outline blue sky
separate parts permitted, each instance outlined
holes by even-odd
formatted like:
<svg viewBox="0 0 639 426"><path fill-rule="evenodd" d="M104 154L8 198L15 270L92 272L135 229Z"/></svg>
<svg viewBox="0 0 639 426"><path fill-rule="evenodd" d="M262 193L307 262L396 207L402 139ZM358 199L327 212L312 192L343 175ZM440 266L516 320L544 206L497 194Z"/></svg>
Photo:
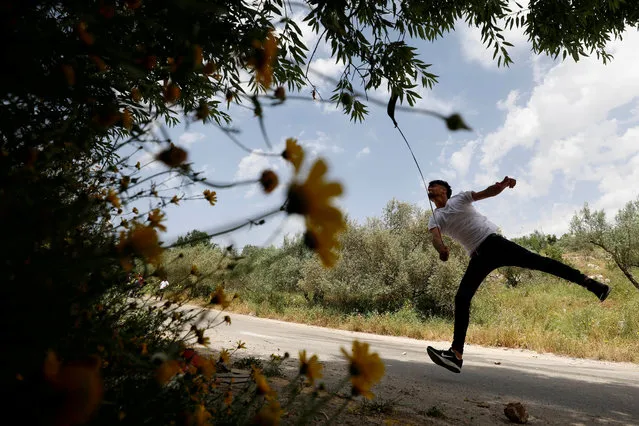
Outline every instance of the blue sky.
<svg viewBox="0 0 639 426"><path fill-rule="evenodd" d="M422 90L423 99L417 105L444 113L459 112L474 131L450 133L441 121L423 115L397 112L396 118L414 150L427 180L437 178L449 180L454 192L482 189L507 175L518 179L517 187L475 205L511 238L537 230L558 235L568 231L570 218L586 202L613 217L616 211L639 194L639 99L639 35L635 29L608 46L615 59L606 66L595 58L561 62L533 55L524 35L514 30L505 37L516 46L509 50L515 63L508 68L498 68L490 52L481 45L478 31L460 23L454 31L435 43L413 41L423 59L440 78L432 91ZM328 160L330 177L343 183L346 191L338 204L356 221L380 214L385 204L393 198L428 208L428 201L418 172L401 137L382 108L372 105L366 121L355 124L336 107L310 101L311 89L306 87L300 94L309 96L309 101L288 101L282 106L264 109L267 129L276 151L283 151L285 138L296 137L311 158L320 156ZM212 181L231 181L258 177L265 168L273 169L284 183L290 179L290 166L281 159L250 155L238 148L216 127L194 124L169 129L174 142L189 151L189 160ZM254 186L218 191L218 205L212 206L202 199L166 208L168 231L164 237L167 242L192 229L211 231L223 228L226 223L251 218L284 202L284 184L269 196ZM217 240L222 243L263 245L267 242L279 243L285 235L301 231L301 221L277 216L264 225ZM241 141L252 148L267 150L256 120L248 109L230 107ZM335 77L343 69L330 58L330 51L321 44L310 68ZM330 85L312 77L324 98L330 97ZM383 87L369 95L387 101L389 95ZM311 47L317 40L309 29L304 29L304 38Z"/></svg>

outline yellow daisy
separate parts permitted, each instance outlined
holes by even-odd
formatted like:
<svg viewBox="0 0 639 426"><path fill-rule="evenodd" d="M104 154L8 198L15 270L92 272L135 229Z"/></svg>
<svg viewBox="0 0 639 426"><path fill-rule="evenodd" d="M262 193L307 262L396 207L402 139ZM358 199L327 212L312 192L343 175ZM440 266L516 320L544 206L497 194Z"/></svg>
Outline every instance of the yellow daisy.
<svg viewBox="0 0 639 426"><path fill-rule="evenodd" d="M315 380L322 377L322 372L323 366L319 363L317 355L314 355L308 359L307 358L306 350L304 350L299 352L300 360L300 374L306 376L311 384L313 384Z"/></svg>
<svg viewBox="0 0 639 426"><path fill-rule="evenodd" d="M370 391L371 387L381 380L384 374L385 367L377 353L369 353L369 344L357 341L353 341L352 351L352 355L348 354L343 348L340 349L350 363L349 368L353 395L357 396L361 395L371 400L374 396Z"/></svg>

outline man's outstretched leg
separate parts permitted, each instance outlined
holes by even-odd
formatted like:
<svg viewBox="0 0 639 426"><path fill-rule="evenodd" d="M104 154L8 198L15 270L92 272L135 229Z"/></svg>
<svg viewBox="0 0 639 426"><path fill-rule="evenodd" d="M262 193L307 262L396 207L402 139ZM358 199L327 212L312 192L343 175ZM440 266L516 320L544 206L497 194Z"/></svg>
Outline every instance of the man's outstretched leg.
<svg viewBox="0 0 639 426"><path fill-rule="evenodd" d="M446 350L439 350L429 346L426 351L433 362L455 373L460 373L463 365L463 359L462 359L466 334L469 323L471 301L481 283L493 269L487 256L476 255L471 260L461 282L455 298L455 311L454 334L453 342L450 349Z"/></svg>
<svg viewBox="0 0 639 426"><path fill-rule="evenodd" d="M526 249L511 241L501 237L498 243L501 247L499 249L503 254L501 261L499 266L516 266L541 271L559 277L577 284L585 288L590 291L602 302L607 298L611 290L610 286L599 282L585 275L579 271L563 263L548 257L542 256Z"/></svg>

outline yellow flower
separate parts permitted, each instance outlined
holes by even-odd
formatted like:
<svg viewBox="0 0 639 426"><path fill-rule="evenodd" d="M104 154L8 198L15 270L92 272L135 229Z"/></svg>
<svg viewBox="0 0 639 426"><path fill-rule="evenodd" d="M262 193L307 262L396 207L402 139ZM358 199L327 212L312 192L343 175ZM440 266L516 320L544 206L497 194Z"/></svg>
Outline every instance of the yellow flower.
<svg viewBox="0 0 639 426"><path fill-rule="evenodd" d="M205 376L207 378L211 378L211 376L215 373L216 369L214 361L210 358L205 358L196 366L199 370L201 374Z"/></svg>
<svg viewBox="0 0 639 426"><path fill-rule="evenodd" d="M246 343L241 341L238 341L237 344L237 349L245 349L246 347Z"/></svg>
<svg viewBox="0 0 639 426"><path fill-rule="evenodd" d="M172 203L178 205L179 205L179 200L180 200L178 196L176 195L175 195L171 198L170 203Z"/></svg>
<svg viewBox="0 0 639 426"><path fill-rule="evenodd" d="M95 40L94 39L93 35L87 32L87 25L85 22L81 22L77 25L76 29L78 36L82 42L83 42L87 45L93 45Z"/></svg>
<svg viewBox="0 0 639 426"><path fill-rule="evenodd" d="M103 387L100 371L101 362L100 358L96 357L65 363L61 363L54 352L49 351L44 363L44 376L56 393L52 400L59 401L56 424L79 424L87 422L102 401Z"/></svg>
<svg viewBox="0 0 639 426"><path fill-rule="evenodd" d="M159 209L155 209L150 212L148 216L148 220L150 223L150 227L152 228L156 228L164 232L168 229L163 225L160 222L164 220L165 215Z"/></svg>
<svg viewBox="0 0 639 426"><path fill-rule="evenodd" d="M128 271L132 269L133 265L130 258L130 254L136 254L141 256L148 262L154 265L159 265L161 261L161 255L164 250L160 247L157 232L151 227L143 226L139 224L135 224L126 234L123 230L120 235L120 241L117 247L122 256L121 263L124 269Z"/></svg>
<svg viewBox="0 0 639 426"><path fill-rule="evenodd" d="M190 269L190 274L193 275L197 276L199 273L199 272L198 268L196 264L192 264L191 271Z"/></svg>
<svg viewBox="0 0 639 426"><path fill-rule="evenodd" d="M330 229L322 231L313 230L307 222L307 230L304 235L304 242L307 247L317 253L325 267L333 267L337 261L338 257L337 252L341 246L334 231Z"/></svg>
<svg viewBox="0 0 639 426"><path fill-rule="evenodd" d="M203 52L201 46L197 45L193 45L193 50L194 66L196 66L196 67L202 63L203 57Z"/></svg>
<svg viewBox="0 0 639 426"><path fill-rule="evenodd" d="M352 348L353 354L349 355L344 348L340 349L350 363L349 368L352 387L352 393L356 396L361 395L371 400L374 396L370 391L371 387L381 380L384 374L385 367L378 354L374 353L368 354L369 347L368 343L361 343L355 339Z"/></svg>
<svg viewBox="0 0 639 426"><path fill-rule="evenodd" d="M276 88L274 92L274 97L282 101L284 101L286 97L286 93L284 87L280 86Z"/></svg>
<svg viewBox="0 0 639 426"><path fill-rule="evenodd" d="M313 165L305 183L301 183L294 182L289 189L289 201L287 205L287 212L291 214L300 214L306 216L314 226L344 229L345 225L341 212L335 207L330 205L331 198L342 194L343 190L341 184L334 182L325 182L324 177L328 169L326 164L321 158Z"/></svg>
<svg viewBox="0 0 639 426"><path fill-rule="evenodd" d="M168 57L167 60L167 64L169 65L169 69L171 73L175 73L177 70L179 63L181 63L181 59L179 59L177 63L173 57Z"/></svg>
<svg viewBox="0 0 639 426"><path fill-rule="evenodd" d="M142 96L139 88L135 87L131 89L131 99L135 102L139 102L142 98Z"/></svg>
<svg viewBox="0 0 639 426"><path fill-rule="evenodd" d="M322 377L322 370L323 366L319 363L317 355L314 355L307 360L306 354L306 350L304 350L299 352L300 360L300 374L306 376L311 384L313 384L315 380Z"/></svg>
<svg viewBox="0 0 639 426"><path fill-rule="evenodd" d="M133 10L138 8L141 6L142 0L125 0L125 2L128 8Z"/></svg>
<svg viewBox="0 0 639 426"><path fill-rule="evenodd" d="M145 57L143 61L142 61L147 70L151 70L153 69L157 66L157 62L158 62L157 56L153 55L150 55Z"/></svg>
<svg viewBox="0 0 639 426"><path fill-rule="evenodd" d="M224 404L228 406L231 405L231 404L233 400L233 395L231 390L228 390L225 394L224 400Z"/></svg>
<svg viewBox="0 0 639 426"><path fill-rule="evenodd" d="M206 102L202 101L199 105L196 111L196 117L199 119L204 121L210 114L210 110L208 105Z"/></svg>
<svg viewBox="0 0 639 426"><path fill-rule="evenodd" d="M209 411L207 411L203 404L199 404L196 408L194 414L193 412L193 417L195 425L199 426L208 425L210 420L212 416Z"/></svg>
<svg viewBox="0 0 639 426"><path fill-rule="evenodd" d="M212 62L208 62L204 67L203 69L203 73L207 75L213 74L216 70L217 69L216 65Z"/></svg>
<svg viewBox="0 0 639 426"><path fill-rule="evenodd" d="M127 189L131 181L131 178L128 176L123 176L121 180L120 181L120 187L121 191L123 191Z"/></svg>
<svg viewBox="0 0 639 426"><path fill-rule="evenodd" d="M227 349L223 349L220 354L219 359L219 361L225 364L228 364L230 361L230 355Z"/></svg>
<svg viewBox="0 0 639 426"><path fill-rule="evenodd" d="M119 208L121 207L121 203L118 197L116 192L112 189L110 189L107 195L106 200L112 204L115 208Z"/></svg>
<svg viewBox="0 0 639 426"><path fill-rule="evenodd" d="M261 42L254 40L253 44L254 50L252 57L249 58L248 65L253 67L255 70L257 82L262 84L266 88L270 87L272 82L273 66L273 62L277 54L277 40L272 31L269 31L265 40Z"/></svg>
<svg viewBox="0 0 639 426"><path fill-rule="evenodd" d="M164 100L171 103L176 101L180 98L181 94L181 91L179 87L174 83L170 83L169 85L164 88Z"/></svg>
<svg viewBox="0 0 639 426"><path fill-rule="evenodd" d="M215 191L205 190L204 189L203 194L205 199L213 206L216 204L217 200L217 196Z"/></svg>
<svg viewBox="0 0 639 426"><path fill-rule="evenodd" d="M64 63L61 67L67 83L69 86L73 86L75 83L75 73L74 69L71 65L65 64Z"/></svg>
<svg viewBox="0 0 639 426"><path fill-rule="evenodd" d="M335 236L347 227L340 210L330 204L333 197L342 194L342 185L336 182L326 182L324 176L328 170L324 160L318 159L312 167L305 183L293 182L289 188L286 210L289 214L300 214L305 216L307 229L306 238L306 243L319 254L324 265L328 267L334 265L338 255L333 251L339 249L340 245Z"/></svg>
<svg viewBox="0 0 639 426"><path fill-rule="evenodd" d="M179 362L175 360L169 360L164 362L160 365L156 371L156 378L158 382L162 385L166 383L170 380L177 374L181 371L181 368Z"/></svg>
<svg viewBox="0 0 639 426"><path fill-rule="evenodd" d="M288 138L286 141L286 147L282 154L282 157L293 164L296 173L299 173L300 168L304 158L304 152L302 148L298 144L296 139L292 138Z"/></svg>
<svg viewBox="0 0 639 426"><path fill-rule="evenodd" d="M272 394L272 391L265 376L261 372L261 370L253 366L252 377L256 384L256 391L258 395L264 395L268 396Z"/></svg>
<svg viewBox="0 0 639 426"><path fill-rule="evenodd" d="M230 106L230 102L235 98L235 95L233 91L229 90L227 90L225 97L225 98L227 102L227 107Z"/></svg>
<svg viewBox="0 0 639 426"><path fill-rule="evenodd" d="M261 426L274 426L279 425L280 421L283 411L278 400L273 399L269 400L267 404L263 406L254 419L253 424Z"/></svg>
<svg viewBox="0 0 639 426"><path fill-rule="evenodd" d="M130 131L133 125L133 118L132 114L128 109L124 109L122 113L121 118L122 126L126 129Z"/></svg>
<svg viewBox="0 0 639 426"><path fill-rule="evenodd" d="M107 68L107 66L103 60L103 59L96 55L89 55L90 58L94 63L100 72L101 71L105 71Z"/></svg>
<svg viewBox="0 0 639 426"><path fill-rule="evenodd" d="M132 210L132 211L134 214L138 214L139 212L139 211L135 206Z"/></svg>
<svg viewBox="0 0 639 426"><path fill-rule="evenodd" d="M223 309L227 308L232 300L226 295L222 286L218 286L215 292L211 293L210 297L209 304L221 305Z"/></svg>
<svg viewBox="0 0 639 426"><path fill-rule="evenodd" d="M46 378L52 381L58 373L60 369L61 364L58 358L56 353L52 351L48 351L44 362L43 371Z"/></svg>
<svg viewBox="0 0 639 426"><path fill-rule="evenodd" d="M147 345L146 343L142 343L141 347L142 347L141 351L141 355L148 355L148 350Z"/></svg>
<svg viewBox="0 0 639 426"><path fill-rule="evenodd" d="M180 165L186 161L188 156L186 151L172 144L171 144L169 148L159 153L155 158L170 167L176 167Z"/></svg>
<svg viewBox="0 0 639 426"><path fill-rule="evenodd" d="M269 193L273 191L277 187L278 183L278 176L274 172L270 170L266 170L261 174L260 182L265 192L265 193Z"/></svg>

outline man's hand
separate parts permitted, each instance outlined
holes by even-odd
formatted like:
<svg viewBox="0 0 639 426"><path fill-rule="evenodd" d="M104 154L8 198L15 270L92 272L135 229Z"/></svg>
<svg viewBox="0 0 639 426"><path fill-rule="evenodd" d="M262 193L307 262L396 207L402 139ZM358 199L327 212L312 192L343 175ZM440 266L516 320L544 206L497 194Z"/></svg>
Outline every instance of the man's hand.
<svg viewBox="0 0 639 426"><path fill-rule="evenodd" d="M516 184L516 180L507 176L500 182L496 182L495 185L502 191L506 188L513 188Z"/></svg>
<svg viewBox="0 0 639 426"><path fill-rule="evenodd" d="M440 260L445 262L448 260L449 256L449 251L448 247L445 246L439 250L439 256Z"/></svg>
<svg viewBox="0 0 639 426"><path fill-rule="evenodd" d="M472 192L473 201L477 201L481 200L498 195L506 188L513 188L516 184L516 180L507 176L500 182L497 182L484 190L479 192Z"/></svg>

